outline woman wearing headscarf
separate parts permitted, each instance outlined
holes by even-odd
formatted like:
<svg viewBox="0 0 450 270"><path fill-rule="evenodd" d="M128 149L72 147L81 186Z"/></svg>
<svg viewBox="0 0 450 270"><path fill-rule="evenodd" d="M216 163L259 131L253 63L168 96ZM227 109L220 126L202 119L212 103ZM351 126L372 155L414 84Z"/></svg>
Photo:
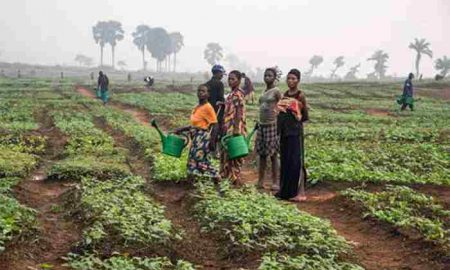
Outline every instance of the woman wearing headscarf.
<svg viewBox="0 0 450 270"><path fill-rule="evenodd" d="M259 156L259 174L257 187L264 188L264 183L267 161L267 157L270 158L272 166L272 190L278 190L279 186L277 177L278 167L279 137L277 133L277 113L276 108L278 103L282 96L278 87L275 86L276 82L279 78L279 73L276 68L267 68L264 73L264 81L266 85L266 89L259 99L259 127L256 136L256 151Z"/></svg>
<svg viewBox="0 0 450 270"><path fill-rule="evenodd" d="M209 94L208 85L203 84L198 87L197 94L199 102L197 106L193 110L190 119L191 125L176 129L175 134L187 133L191 139L191 146L189 152L187 166L188 174L190 177L197 176L204 176L219 180L220 178L219 174L215 168L211 164L209 158L210 149L209 145L211 142L210 134L212 129L217 123L217 118L213 106L208 102Z"/></svg>
<svg viewBox="0 0 450 270"><path fill-rule="evenodd" d="M239 87L241 82L242 75L238 70L232 70L228 76L228 83L231 89L231 93L226 97L224 104L224 116L223 129L224 135L241 135L246 136L245 98L243 90ZM220 173L222 177L230 179L234 184L241 184L241 169L243 161L241 158L230 160L226 151L222 149L220 157Z"/></svg>
<svg viewBox="0 0 450 270"><path fill-rule="evenodd" d="M280 138L280 189L276 196L281 199L296 201L302 201L306 200L305 192L306 172L304 161L304 144L303 123L308 120L308 111L304 93L298 87L301 77L300 71L296 69L292 69L287 76L287 83L289 90L285 92L282 99L278 102L277 107L279 113L277 119L277 127Z"/></svg>

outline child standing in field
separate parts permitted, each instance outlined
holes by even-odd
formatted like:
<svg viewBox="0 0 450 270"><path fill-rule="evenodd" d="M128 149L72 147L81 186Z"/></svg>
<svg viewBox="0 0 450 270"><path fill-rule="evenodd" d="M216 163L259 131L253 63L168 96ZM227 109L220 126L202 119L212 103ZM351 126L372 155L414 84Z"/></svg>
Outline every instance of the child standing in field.
<svg viewBox="0 0 450 270"><path fill-rule="evenodd" d="M241 135L246 136L245 98L243 90L239 88L242 76L238 70L234 70L229 73L228 79L228 83L231 89L231 93L227 97L224 104L224 120L223 127L224 135ZM220 171L222 178L229 178L234 184L241 184L241 169L243 162L242 158L230 160L225 149L222 149L220 157Z"/></svg>

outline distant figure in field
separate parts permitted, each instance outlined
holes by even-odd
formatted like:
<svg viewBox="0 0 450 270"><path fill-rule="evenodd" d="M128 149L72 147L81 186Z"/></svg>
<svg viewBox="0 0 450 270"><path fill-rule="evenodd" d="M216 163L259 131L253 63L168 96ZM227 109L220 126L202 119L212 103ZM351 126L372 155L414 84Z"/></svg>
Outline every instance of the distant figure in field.
<svg viewBox="0 0 450 270"><path fill-rule="evenodd" d="M413 97L413 87L412 80L414 79L414 75L413 73L409 73L408 77L404 83L404 85L401 103L402 105L401 109L402 111L406 109L406 108L408 105L412 112L414 110Z"/></svg>
<svg viewBox="0 0 450 270"><path fill-rule="evenodd" d="M247 77L245 73L242 73L242 77L244 80L244 84L243 89L245 94L246 104L251 98L251 104L255 103L254 102L254 89L253 84L250 79L250 78Z"/></svg>
<svg viewBox="0 0 450 270"><path fill-rule="evenodd" d="M21 72L22 71L18 70L17 77L20 78L21 78Z"/></svg>
<svg viewBox="0 0 450 270"><path fill-rule="evenodd" d="M104 105L108 102L109 96L108 90L109 84L109 80L107 76L101 71L99 72L98 83L98 88L100 91L102 100Z"/></svg>
<svg viewBox="0 0 450 270"><path fill-rule="evenodd" d="M146 82L146 86L147 88L151 88L153 86L154 82L154 78L152 76L148 76L143 80Z"/></svg>
<svg viewBox="0 0 450 270"><path fill-rule="evenodd" d="M90 75L91 82L92 81L94 80L94 72L91 72Z"/></svg>
<svg viewBox="0 0 450 270"><path fill-rule="evenodd" d="M223 105L225 100L224 95L224 85L222 81L221 81L225 73L225 69L220 65L214 65L211 70L213 76L206 84L209 90L209 96L208 101L213 107L217 115L218 124L217 128L213 129L210 147L212 151L215 151L217 142L218 142L222 134L222 130L224 113ZM219 113L219 108L222 108Z"/></svg>
<svg viewBox="0 0 450 270"><path fill-rule="evenodd" d="M64 73L62 72L60 72L60 78L63 79L64 79Z"/></svg>
<svg viewBox="0 0 450 270"><path fill-rule="evenodd" d="M129 72L127 76L127 81L130 82L131 82L131 75Z"/></svg>

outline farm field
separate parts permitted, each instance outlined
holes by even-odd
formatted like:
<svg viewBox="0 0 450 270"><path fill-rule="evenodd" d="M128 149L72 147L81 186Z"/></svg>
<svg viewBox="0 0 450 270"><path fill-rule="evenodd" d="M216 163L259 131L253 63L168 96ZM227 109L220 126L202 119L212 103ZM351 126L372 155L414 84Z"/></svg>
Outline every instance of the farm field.
<svg viewBox="0 0 450 270"><path fill-rule="evenodd" d="M302 85L310 106L310 122L306 126L306 164L309 176L307 191L308 201L296 204L278 201L269 193L256 190L253 186L257 180L257 165L255 152L246 158L243 174L247 186L236 188L225 181L221 183L220 194L206 178L193 183L186 179L186 154L180 160L161 155L159 134L148 123L155 118L164 131L187 124L190 112L197 102L194 87L185 82L183 87L165 86L148 91L139 85L118 81L111 81L112 96L111 103L104 107L96 98L91 83L75 79L0 79L0 269L73 269L77 270L162 269L344 269L448 269L450 259L450 82L417 83L417 110L400 112L394 98L401 92L401 83L322 83ZM253 128L258 114L257 104L249 104L247 108L248 128ZM264 90L256 87L257 96ZM279 88L288 89L282 82Z"/></svg>

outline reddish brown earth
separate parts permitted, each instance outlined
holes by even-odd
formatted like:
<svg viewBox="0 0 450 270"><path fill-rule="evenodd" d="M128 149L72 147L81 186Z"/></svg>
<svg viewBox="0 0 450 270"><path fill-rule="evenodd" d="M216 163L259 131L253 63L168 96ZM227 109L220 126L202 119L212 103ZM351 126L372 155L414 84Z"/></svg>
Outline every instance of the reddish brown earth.
<svg viewBox="0 0 450 270"><path fill-rule="evenodd" d="M68 254L72 246L80 239L81 231L80 227L72 220L66 218L62 209L64 193L70 189L70 183L54 182L46 180L46 172L53 162L61 157L59 156L63 150L66 140L65 136L59 132L53 124L51 119L47 113L42 113L37 117L39 122L43 124L37 133L46 136L48 144L46 152L42 158L40 165L29 177L23 180L15 187L14 192L15 197L23 204L36 210L37 212L37 232L31 237L22 242L16 242L7 247L7 251L0 256L0 269L5 270L28 270L39 269L40 264L47 264L54 267L50 269L69 269L61 265L65 262L60 258Z"/></svg>
<svg viewBox="0 0 450 270"><path fill-rule="evenodd" d="M386 116L390 116L390 113L388 109L370 108L372 109L367 109L366 112L367 114L376 116L380 116L384 117Z"/></svg>
<svg viewBox="0 0 450 270"><path fill-rule="evenodd" d="M371 220L363 220L359 209L345 200L342 196L338 195L338 191L357 185L356 183L334 182L324 182L307 189L308 201L297 204L299 209L322 218L328 219L337 232L353 244L354 256L350 259L357 262L369 270L395 269L402 270L433 270L448 269L448 262L440 261L441 259L430 245L421 241L409 239L398 233L390 226ZM197 240L209 253L205 256L213 254L210 261L201 255L204 249L189 253L189 249L180 253L181 257L188 257L194 262L200 259L206 261L205 269L237 269L217 266L224 261L218 260L217 244L204 237L188 239L199 233L197 224L189 219L188 209L185 204L187 203L185 199L191 187L184 184L171 184L158 184L154 186L156 196L166 207L167 216L178 226L189 229L187 243L194 244ZM436 196L439 200L448 206L450 188L446 187L427 185L416 185L415 188L428 194ZM257 179L257 174L248 159L242 174L245 183L255 183ZM126 110L134 116L136 120L144 124L149 124L142 117L138 117L142 112L132 106L127 105ZM383 186L371 184L368 189L374 191L382 190ZM81 94L92 97L92 93L84 93L88 90L78 90ZM193 255L198 252L199 256Z"/></svg>

